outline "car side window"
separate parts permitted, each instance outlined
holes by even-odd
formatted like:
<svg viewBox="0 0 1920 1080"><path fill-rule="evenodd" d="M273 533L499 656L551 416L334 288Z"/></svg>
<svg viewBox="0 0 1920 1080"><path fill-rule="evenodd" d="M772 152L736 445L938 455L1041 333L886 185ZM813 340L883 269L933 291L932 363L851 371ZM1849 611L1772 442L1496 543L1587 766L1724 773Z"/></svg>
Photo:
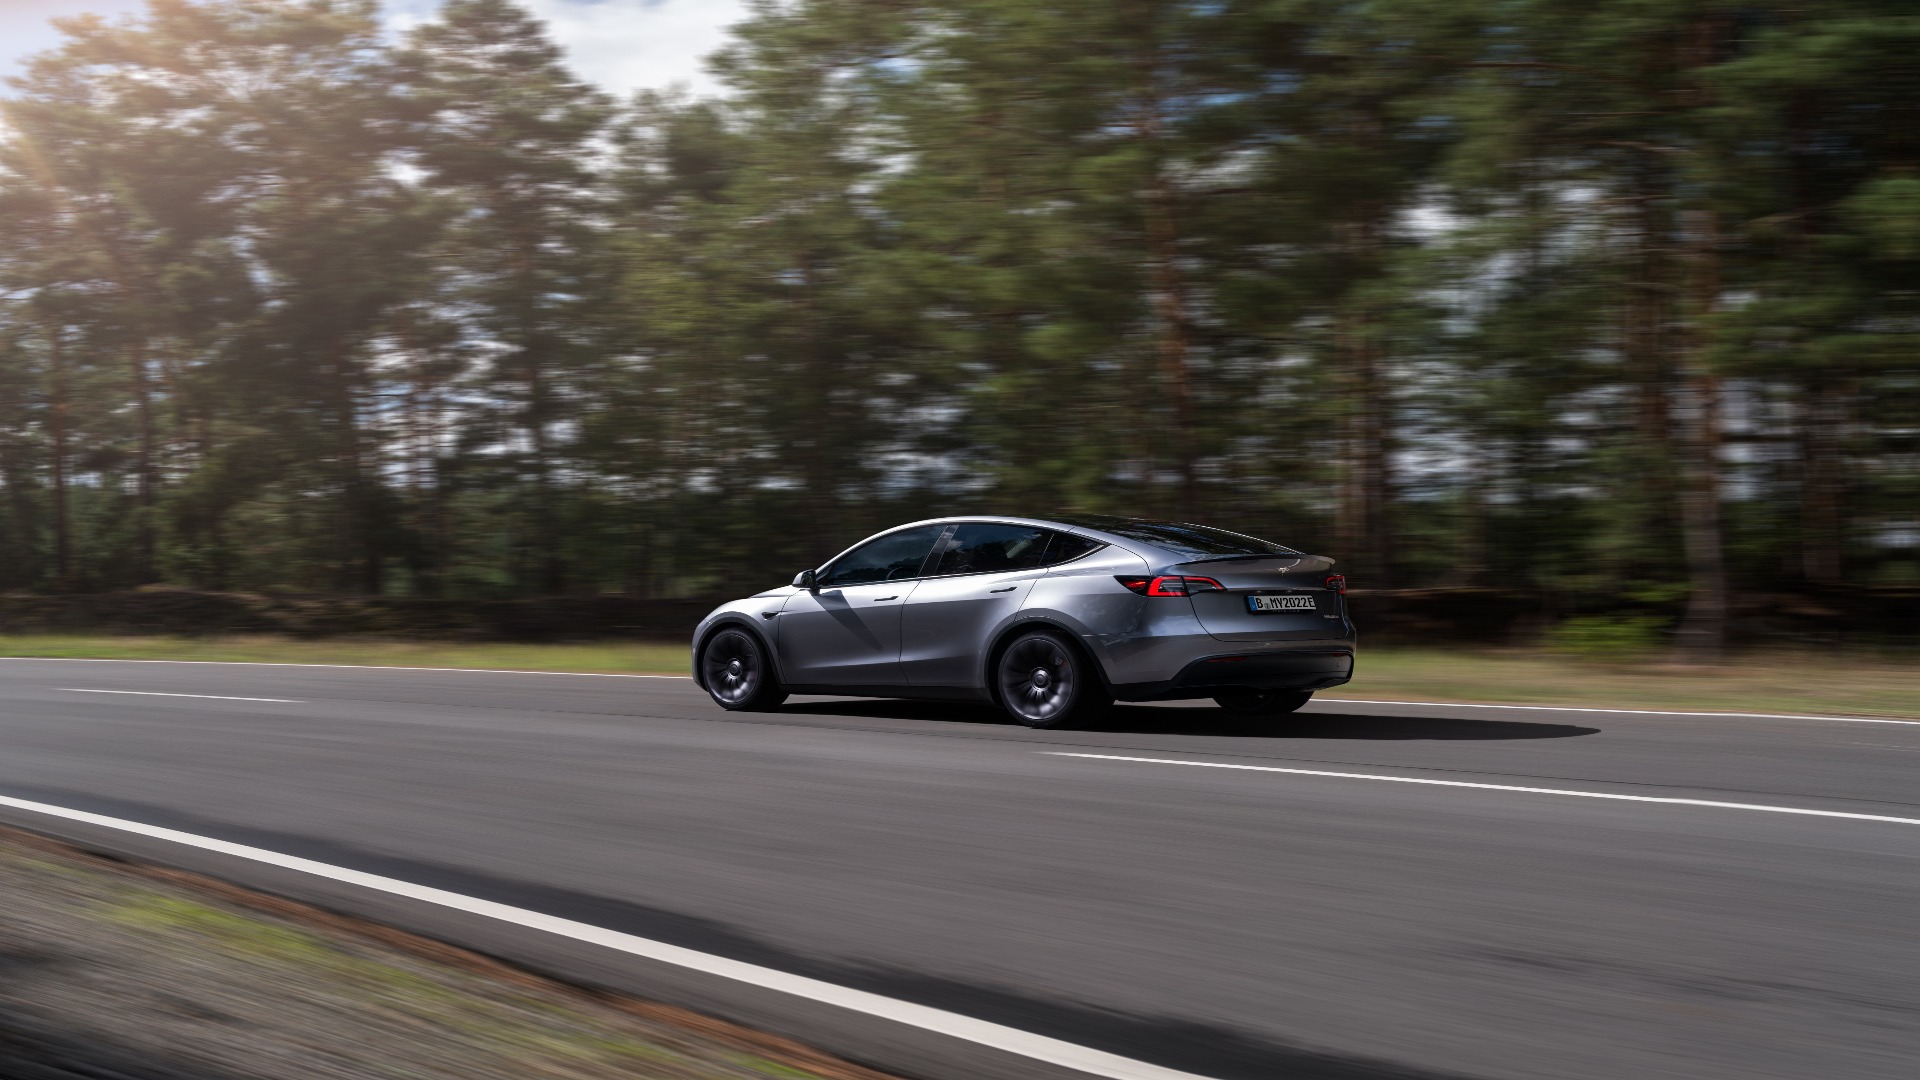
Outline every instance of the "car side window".
<svg viewBox="0 0 1920 1080"><path fill-rule="evenodd" d="M1046 552L1044 564L1049 566L1067 562L1080 558L1105 545L1097 541L1076 535L1063 533L1053 533Z"/></svg>
<svg viewBox="0 0 1920 1080"><path fill-rule="evenodd" d="M842 587L918 577L935 542L948 528L945 524L903 530L880 537L845 554L826 569L817 584L821 587Z"/></svg>
<svg viewBox="0 0 1920 1080"><path fill-rule="evenodd" d="M964 523L957 526L953 535L944 544L933 571L935 575L971 574L1022 570L1044 565L1050 535L1048 531L1031 527L988 523Z"/></svg>

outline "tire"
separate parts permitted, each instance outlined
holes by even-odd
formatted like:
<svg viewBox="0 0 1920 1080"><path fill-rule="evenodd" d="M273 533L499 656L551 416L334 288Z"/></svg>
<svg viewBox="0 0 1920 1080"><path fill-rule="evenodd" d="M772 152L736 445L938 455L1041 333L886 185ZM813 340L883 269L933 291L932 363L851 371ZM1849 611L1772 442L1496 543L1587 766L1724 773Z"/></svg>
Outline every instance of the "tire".
<svg viewBox="0 0 1920 1080"><path fill-rule="evenodd" d="M1000 706L1019 723L1035 729L1054 729L1075 725L1095 718L1111 706L1113 700L1087 656L1064 637L1052 631L1033 631L1019 634L1002 649L994 665L994 685Z"/></svg>
<svg viewBox="0 0 1920 1080"><path fill-rule="evenodd" d="M1277 716L1295 712L1311 699L1313 691L1267 690L1248 689L1218 694L1213 699L1223 709L1238 716L1249 717L1264 717Z"/></svg>
<svg viewBox="0 0 1920 1080"><path fill-rule="evenodd" d="M765 648L754 634L737 627L726 627L713 634L702 647L699 663L702 680L714 702L729 711L767 711L777 708L788 696L777 680Z"/></svg>

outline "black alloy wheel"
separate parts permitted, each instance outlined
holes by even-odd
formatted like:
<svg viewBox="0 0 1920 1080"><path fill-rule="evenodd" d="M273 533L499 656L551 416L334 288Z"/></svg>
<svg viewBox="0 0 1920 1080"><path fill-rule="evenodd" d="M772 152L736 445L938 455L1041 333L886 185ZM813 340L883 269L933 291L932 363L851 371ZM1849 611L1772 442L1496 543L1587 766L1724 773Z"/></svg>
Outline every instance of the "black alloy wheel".
<svg viewBox="0 0 1920 1080"><path fill-rule="evenodd" d="M700 668L705 686L716 703L729 711L765 711L776 707L788 697L778 684L762 646L752 634L740 629L723 629L708 640L701 653Z"/></svg>
<svg viewBox="0 0 1920 1080"><path fill-rule="evenodd" d="M1215 696L1214 701L1222 708L1237 715L1249 717L1276 716L1291 713L1299 709L1311 699L1312 691L1242 689L1224 692Z"/></svg>
<svg viewBox="0 0 1920 1080"><path fill-rule="evenodd" d="M1055 633L1040 631L1020 635L1001 653L996 669L996 683L1001 704L1020 724L1039 729L1059 728L1091 718L1112 703L1101 682L1075 649Z"/></svg>

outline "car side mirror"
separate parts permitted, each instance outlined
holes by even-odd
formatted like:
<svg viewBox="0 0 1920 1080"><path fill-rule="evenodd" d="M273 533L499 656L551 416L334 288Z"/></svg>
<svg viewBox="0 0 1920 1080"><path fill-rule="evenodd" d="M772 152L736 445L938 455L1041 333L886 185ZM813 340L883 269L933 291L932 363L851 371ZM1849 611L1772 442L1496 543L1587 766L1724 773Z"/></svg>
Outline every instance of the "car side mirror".
<svg viewBox="0 0 1920 1080"><path fill-rule="evenodd" d="M795 576L792 582L793 587L804 588L812 591L817 589L816 580L816 571L812 569L802 571Z"/></svg>

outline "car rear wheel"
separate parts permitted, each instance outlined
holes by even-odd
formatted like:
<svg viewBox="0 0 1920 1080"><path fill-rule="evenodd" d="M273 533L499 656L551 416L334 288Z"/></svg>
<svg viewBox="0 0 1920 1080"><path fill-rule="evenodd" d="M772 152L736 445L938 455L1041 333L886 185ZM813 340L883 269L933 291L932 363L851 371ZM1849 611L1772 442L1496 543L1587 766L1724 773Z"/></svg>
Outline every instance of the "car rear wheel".
<svg viewBox="0 0 1920 1080"><path fill-rule="evenodd" d="M1056 633L1037 630L1018 636L1002 651L996 666L996 685L1001 706L1020 723L1030 727L1044 729L1067 727L1093 718L1110 706L1113 700L1083 654Z"/></svg>
<svg viewBox="0 0 1920 1080"><path fill-rule="evenodd" d="M701 651L700 668L703 681L712 699L723 708L732 711L765 711L778 707L788 696L779 684L763 647L754 635L738 628L722 630L709 639Z"/></svg>
<svg viewBox="0 0 1920 1080"><path fill-rule="evenodd" d="M1246 689L1225 692L1215 696L1214 701L1222 708L1237 715L1249 717L1274 716L1291 713L1299 709L1311 699L1313 691L1267 690Z"/></svg>

